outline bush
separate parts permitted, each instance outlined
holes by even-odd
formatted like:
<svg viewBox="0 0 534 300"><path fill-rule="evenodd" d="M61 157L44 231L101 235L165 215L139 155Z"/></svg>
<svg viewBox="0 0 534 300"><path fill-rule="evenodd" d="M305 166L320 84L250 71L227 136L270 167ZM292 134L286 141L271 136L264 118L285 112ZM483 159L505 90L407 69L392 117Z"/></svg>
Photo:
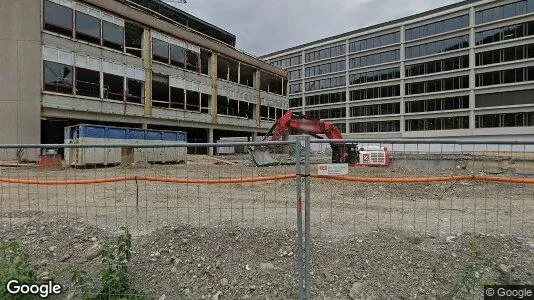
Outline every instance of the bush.
<svg viewBox="0 0 534 300"><path fill-rule="evenodd" d="M0 244L0 299L21 299L38 298L38 296L32 296L19 294L17 295L12 295L8 294L6 285L11 280L17 280L21 283L30 284L38 283L37 272L35 268L29 263L29 255L21 250L21 246L17 242L5 243Z"/></svg>

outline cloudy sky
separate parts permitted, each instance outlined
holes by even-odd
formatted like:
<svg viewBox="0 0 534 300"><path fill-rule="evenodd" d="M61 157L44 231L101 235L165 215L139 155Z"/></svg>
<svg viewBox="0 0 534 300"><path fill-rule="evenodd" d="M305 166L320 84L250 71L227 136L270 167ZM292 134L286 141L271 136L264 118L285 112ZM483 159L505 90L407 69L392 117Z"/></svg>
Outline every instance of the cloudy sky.
<svg viewBox="0 0 534 300"><path fill-rule="evenodd" d="M460 0L187 0L187 4L169 3L191 14L218 26L236 35L238 48L258 56L345 32L410 15L454 3Z"/></svg>

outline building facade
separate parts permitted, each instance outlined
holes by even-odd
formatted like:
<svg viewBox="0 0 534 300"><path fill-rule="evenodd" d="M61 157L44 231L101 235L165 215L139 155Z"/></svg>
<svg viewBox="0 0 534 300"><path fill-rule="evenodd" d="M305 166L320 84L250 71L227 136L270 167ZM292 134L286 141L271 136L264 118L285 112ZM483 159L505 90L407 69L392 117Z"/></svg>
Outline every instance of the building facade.
<svg viewBox="0 0 534 300"><path fill-rule="evenodd" d="M332 122L350 138L439 138L501 140L534 140L534 0L509 1L482 0L478 1L468 0L416 15L365 28L269 54L261 58L288 71L290 107L294 111Z"/></svg>
<svg viewBox="0 0 534 300"><path fill-rule="evenodd" d="M191 142L210 142L225 136L250 136L267 131L276 119L288 109L287 92L287 72L236 49L235 36L158 0L3 0L0 6L0 114L0 144L25 143L63 143L63 127L83 123L154 129L182 130L187 132Z"/></svg>

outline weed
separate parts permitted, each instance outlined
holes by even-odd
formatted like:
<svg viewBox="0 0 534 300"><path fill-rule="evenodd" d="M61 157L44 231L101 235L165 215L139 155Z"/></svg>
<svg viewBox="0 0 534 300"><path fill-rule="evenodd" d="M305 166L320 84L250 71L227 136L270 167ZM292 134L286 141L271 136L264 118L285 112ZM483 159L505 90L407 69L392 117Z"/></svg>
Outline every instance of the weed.
<svg viewBox="0 0 534 300"><path fill-rule="evenodd" d="M33 297L26 295L18 294L20 295L9 295L7 291L7 283L11 280L16 279L21 283L30 284L34 284L38 282L37 273L36 269L29 263L29 255L21 250L21 246L15 242L5 243L0 244L0 298L5 299L7 298L12 299L21 299L38 298L37 296Z"/></svg>

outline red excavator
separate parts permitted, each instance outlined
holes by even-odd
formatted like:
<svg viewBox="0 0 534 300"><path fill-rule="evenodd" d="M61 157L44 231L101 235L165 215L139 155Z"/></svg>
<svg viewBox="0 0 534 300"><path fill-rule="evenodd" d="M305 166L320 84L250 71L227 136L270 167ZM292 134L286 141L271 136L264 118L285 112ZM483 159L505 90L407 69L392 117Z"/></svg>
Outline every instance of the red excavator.
<svg viewBox="0 0 534 300"><path fill-rule="evenodd" d="M308 134L317 138L322 139L324 134L328 140L343 140L342 134L333 124L310 118L304 115L295 113L289 111L279 118L264 137L263 141L270 137L270 141L278 141L283 139L290 131L304 134ZM378 147L358 148L357 144L353 144L340 142L330 144L332 151L332 163L347 163L351 165L361 165L388 166L391 161L391 156L386 147ZM258 166L264 166L277 165L278 163L269 153L267 149L257 150L248 149L251 151L253 162Z"/></svg>

